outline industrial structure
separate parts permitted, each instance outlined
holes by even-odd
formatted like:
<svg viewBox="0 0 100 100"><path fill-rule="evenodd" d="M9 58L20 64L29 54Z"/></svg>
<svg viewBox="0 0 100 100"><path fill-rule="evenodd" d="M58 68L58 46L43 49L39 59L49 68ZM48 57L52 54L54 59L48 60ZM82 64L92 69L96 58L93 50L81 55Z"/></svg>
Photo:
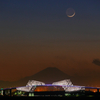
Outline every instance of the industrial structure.
<svg viewBox="0 0 100 100"><path fill-rule="evenodd" d="M64 97L67 96L82 96L80 97L85 96L100 96L100 95L99 91L100 87L91 87L83 86L73 85L71 81L69 80L71 79L64 79L66 80L57 81L59 82L54 82L51 84L45 84L44 82L33 80L29 80L27 84L25 85L27 86L18 87L4 88L6 89L1 88L0 92L0 96L22 96L26 97L24 96L31 97L29 96L33 97L36 97L43 96L41 97L50 96ZM93 89L91 90L95 89L98 91L94 93L89 91L87 93L86 89L90 89L88 90Z"/></svg>
<svg viewBox="0 0 100 100"><path fill-rule="evenodd" d="M30 92L34 92L37 86L48 86L46 87L51 86L49 87L53 86L51 87L58 86L59 86L63 88L65 92L77 91L81 90L85 90L85 88L81 86L78 87L78 86L75 87L70 80L71 79L66 79L61 81L55 82L54 82L51 84L46 84L43 82L38 81L34 80L29 80L26 86L25 87L21 87L15 88L20 91Z"/></svg>

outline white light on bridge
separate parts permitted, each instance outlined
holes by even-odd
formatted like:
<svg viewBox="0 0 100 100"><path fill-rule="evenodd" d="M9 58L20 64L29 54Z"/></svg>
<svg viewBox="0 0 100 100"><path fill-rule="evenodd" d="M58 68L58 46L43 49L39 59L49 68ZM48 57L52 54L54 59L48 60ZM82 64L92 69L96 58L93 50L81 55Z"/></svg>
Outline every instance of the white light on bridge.
<svg viewBox="0 0 100 100"><path fill-rule="evenodd" d="M55 82L53 82L50 86L55 86L53 85L61 86L62 86L62 87L65 91L66 92L77 91L81 90L85 90L85 88L80 86L74 86L70 80L71 79L66 79L61 81ZM48 86L50 85L46 85L45 83L38 81L33 80L29 80L26 86L25 87L21 87L15 88L20 91L33 92L35 90L36 86Z"/></svg>

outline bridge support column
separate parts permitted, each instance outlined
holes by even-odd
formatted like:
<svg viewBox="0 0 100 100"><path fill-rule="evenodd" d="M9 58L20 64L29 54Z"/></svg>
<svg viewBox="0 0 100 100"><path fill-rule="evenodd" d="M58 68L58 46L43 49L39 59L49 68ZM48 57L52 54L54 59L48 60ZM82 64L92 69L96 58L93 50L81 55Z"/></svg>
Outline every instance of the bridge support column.
<svg viewBox="0 0 100 100"><path fill-rule="evenodd" d="M5 97L5 90L3 90L3 94Z"/></svg>
<svg viewBox="0 0 100 100"><path fill-rule="evenodd" d="M97 93L99 93L99 89L97 89Z"/></svg>
<svg viewBox="0 0 100 100"><path fill-rule="evenodd" d="M12 90L10 88L10 97L11 95Z"/></svg>

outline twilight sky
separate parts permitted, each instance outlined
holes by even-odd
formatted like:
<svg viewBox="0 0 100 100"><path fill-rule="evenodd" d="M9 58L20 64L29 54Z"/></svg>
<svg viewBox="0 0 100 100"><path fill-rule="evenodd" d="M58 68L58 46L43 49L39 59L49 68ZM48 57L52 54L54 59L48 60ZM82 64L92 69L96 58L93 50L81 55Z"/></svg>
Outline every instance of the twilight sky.
<svg viewBox="0 0 100 100"><path fill-rule="evenodd" d="M96 83L99 79L100 75L100 0L0 0L0 72L0 80L10 81L14 81L24 77L27 76L32 75L48 67L56 67L67 74L74 76L82 77L83 78L88 80L89 79L94 80ZM67 8L73 8L75 11L76 15L72 18L67 17L66 12Z"/></svg>

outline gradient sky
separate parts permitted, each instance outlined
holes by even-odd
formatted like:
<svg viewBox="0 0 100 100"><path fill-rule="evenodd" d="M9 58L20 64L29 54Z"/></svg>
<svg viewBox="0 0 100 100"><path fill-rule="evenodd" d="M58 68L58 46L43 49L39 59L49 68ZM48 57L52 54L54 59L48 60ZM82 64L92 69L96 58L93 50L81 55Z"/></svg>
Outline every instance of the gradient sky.
<svg viewBox="0 0 100 100"><path fill-rule="evenodd" d="M21 78L32 75L48 67L56 67L67 74L84 78L89 79L92 77L91 80L98 81L98 80L100 76L100 0L0 0L0 72L0 80L11 81L19 80ZM66 12L67 8L73 8L75 11L76 15L72 18L67 17Z"/></svg>

